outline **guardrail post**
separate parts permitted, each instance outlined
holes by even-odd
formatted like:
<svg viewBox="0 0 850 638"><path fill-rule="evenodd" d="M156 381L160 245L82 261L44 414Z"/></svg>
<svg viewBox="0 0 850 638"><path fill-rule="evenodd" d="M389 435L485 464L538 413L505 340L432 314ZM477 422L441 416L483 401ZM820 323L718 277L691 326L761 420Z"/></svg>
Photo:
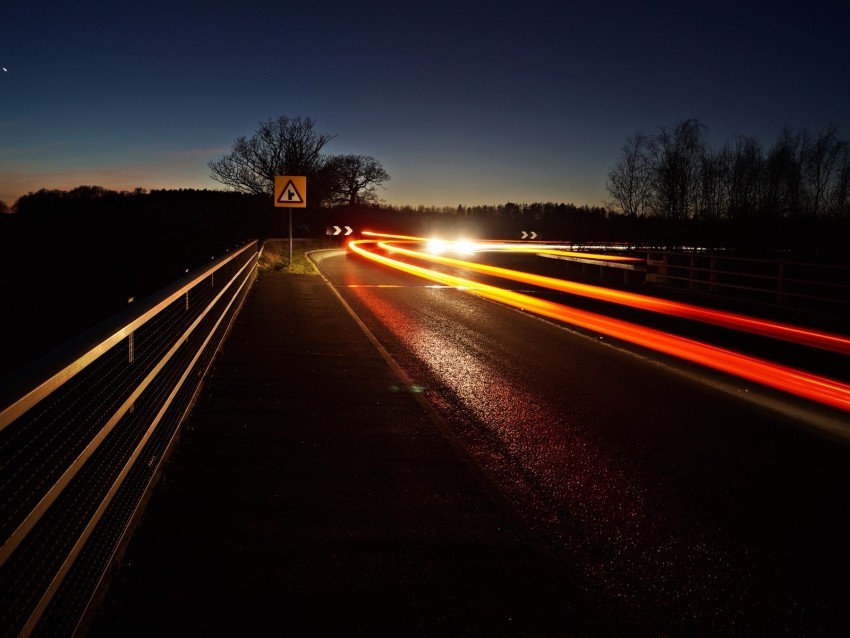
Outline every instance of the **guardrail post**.
<svg viewBox="0 0 850 638"><path fill-rule="evenodd" d="M709 261L709 293L714 294L717 292L717 284L716 259L713 255Z"/></svg>
<svg viewBox="0 0 850 638"><path fill-rule="evenodd" d="M698 275L695 274L695 270L698 266L697 259L697 255L690 255L689 258L688 281L688 288L691 290L696 290L699 288L699 284Z"/></svg>
<svg viewBox="0 0 850 638"><path fill-rule="evenodd" d="M663 253L659 254L651 252L647 254L646 267L646 282L662 285L669 285L668 272L668 253Z"/></svg>

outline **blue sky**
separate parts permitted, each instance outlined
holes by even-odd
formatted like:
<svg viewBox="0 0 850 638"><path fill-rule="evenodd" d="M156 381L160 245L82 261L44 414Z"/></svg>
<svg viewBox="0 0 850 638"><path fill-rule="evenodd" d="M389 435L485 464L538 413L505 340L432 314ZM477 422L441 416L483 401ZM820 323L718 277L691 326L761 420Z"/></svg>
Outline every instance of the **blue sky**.
<svg viewBox="0 0 850 638"><path fill-rule="evenodd" d="M0 70L0 199L11 205L18 196L44 187L67 189L84 184L116 188L222 188L209 178L207 163L226 153L237 136L250 136L261 121L283 115L313 117L319 131L337 135L324 150L330 153L360 153L377 157L392 177L381 194L387 203L443 206L542 201L600 204L606 200L605 179L627 136L695 116L709 128L711 142L718 146L740 132L770 145L785 125L815 132L833 123L845 139L850 138L849 3L829 2L496 2L241 2L153 2L128 4L82 1L61 6L36 0L3 9Z"/></svg>

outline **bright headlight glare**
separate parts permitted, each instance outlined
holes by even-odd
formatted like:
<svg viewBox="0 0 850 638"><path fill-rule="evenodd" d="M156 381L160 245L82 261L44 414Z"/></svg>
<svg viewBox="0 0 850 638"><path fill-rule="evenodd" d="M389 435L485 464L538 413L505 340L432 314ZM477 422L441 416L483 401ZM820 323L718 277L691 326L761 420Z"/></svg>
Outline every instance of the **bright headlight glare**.
<svg viewBox="0 0 850 638"><path fill-rule="evenodd" d="M454 249L457 254L464 255L471 255L476 252L477 246L475 242L468 240L460 239L462 240L457 240L454 244Z"/></svg>
<svg viewBox="0 0 850 638"><path fill-rule="evenodd" d="M447 242L443 240L439 239L429 239L426 245L426 251L435 254L442 254L447 250L448 246Z"/></svg>

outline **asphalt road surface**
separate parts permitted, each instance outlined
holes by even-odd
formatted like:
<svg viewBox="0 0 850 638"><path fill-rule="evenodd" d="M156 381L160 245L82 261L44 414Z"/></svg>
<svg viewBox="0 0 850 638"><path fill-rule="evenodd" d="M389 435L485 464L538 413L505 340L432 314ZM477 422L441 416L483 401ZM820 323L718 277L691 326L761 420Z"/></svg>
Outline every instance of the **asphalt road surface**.
<svg viewBox="0 0 850 638"><path fill-rule="evenodd" d="M653 636L850 635L850 449L809 426L818 414L735 380L496 304L457 289L444 287L374 264L353 254L331 252L314 255L320 269L389 354L445 420L489 478L552 551L598 609L623 630L624 635Z"/></svg>

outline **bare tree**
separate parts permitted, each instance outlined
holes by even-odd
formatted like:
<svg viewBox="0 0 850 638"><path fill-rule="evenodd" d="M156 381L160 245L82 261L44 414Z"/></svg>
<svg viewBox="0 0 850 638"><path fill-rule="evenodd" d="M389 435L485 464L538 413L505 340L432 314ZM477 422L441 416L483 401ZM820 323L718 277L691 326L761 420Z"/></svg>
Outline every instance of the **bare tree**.
<svg viewBox="0 0 850 638"><path fill-rule="evenodd" d="M613 200L612 204L623 213L641 215L646 212L649 196L647 149L648 142L645 135L639 132L628 139L622 149L622 156L617 164L610 169L606 187Z"/></svg>
<svg viewBox="0 0 850 638"><path fill-rule="evenodd" d="M648 148L651 201L651 206L654 213L669 219L681 221L690 218L695 212L697 202L699 165L704 148L705 127L696 118L679 122L672 131L662 128L658 135L651 139Z"/></svg>
<svg viewBox="0 0 850 638"><path fill-rule="evenodd" d="M378 160L371 156L350 154L329 157L325 160L323 171L326 175L325 179L329 184L329 202L334 203L347 204L351 205L367 203L378 203L379 198L376 190L391 178Z"/></svg>
<svg viewBox="0 0 850 638"><path fill-rule="evenodd" d="M728 169L730 152L727 146L718 151L711 149L705 149L700 159L698 190L697 197L696 216L703 220L717 220L727 215L729 207L729 182L726 176Z"/></svg>
<svg viewBox="0 0 850 638"><path fill-rule="evenodd" d="M760 144L754 138L738 135L734 141L734 146L730 149L727 175L729 197L728 214L730 219L753 217L758 207L758 197L762 172L763 158Z"/></svg>
<svg viewBox="0 0 850 638"><path fill-rule="evenodd" d="M832 216L840 218L850 218L850 146L847 142L842 142L834 186L830 195L829 210Z"/></svg>
<svg viewBox="0 0 850 638"><path fill-rule="evenodd" d="M805 135L801 154L802 159L804 206L807 215L816 216L823 213L835 172L838 167L843 144L838 138L837 127L830 125L817 136L814 140Z"/></svg>
<svg viewBox="0 0 850 638"><path fill-rule="evenodd" d="M250 139L243 136L236 139L229 154L207 164L211 171L211 178L230 188L244 193L273 195L275 175L308 175L308 202L320 204L312 194L310 177L316 177L322 165L321 149L335 136L316 132L313 119L298 117L290 118L282 114L275 120L270 119L260 124L255 134Z"/></svg>
<svg viewBox="0 0 850 638"><path fill-rule="evenodd" d="M799 212L801 170L800 163L800 136L786 127L776 142L770 149L765 158L762 174L760 210L763 216L767 218L782 218Z"/></svg>
<svg viewBox="0 0 850 638"><path fill-rule="evenodd" d="M639 134L627 139L620 161L610 169L606 186L612 198L611 206L625 213L638 213L644 210L652 214L680 221L694 217L705 220L727 218L732 220L749 218L776 219L805 215L812 216L850 217L850 144L840 138L836 127L830 124L816 136L786 128L766 154L757 139L739 135L716 152L705 144L705 128L696 118L679 122L673 129L661 128L656 136L648 137Z"/></svg>

